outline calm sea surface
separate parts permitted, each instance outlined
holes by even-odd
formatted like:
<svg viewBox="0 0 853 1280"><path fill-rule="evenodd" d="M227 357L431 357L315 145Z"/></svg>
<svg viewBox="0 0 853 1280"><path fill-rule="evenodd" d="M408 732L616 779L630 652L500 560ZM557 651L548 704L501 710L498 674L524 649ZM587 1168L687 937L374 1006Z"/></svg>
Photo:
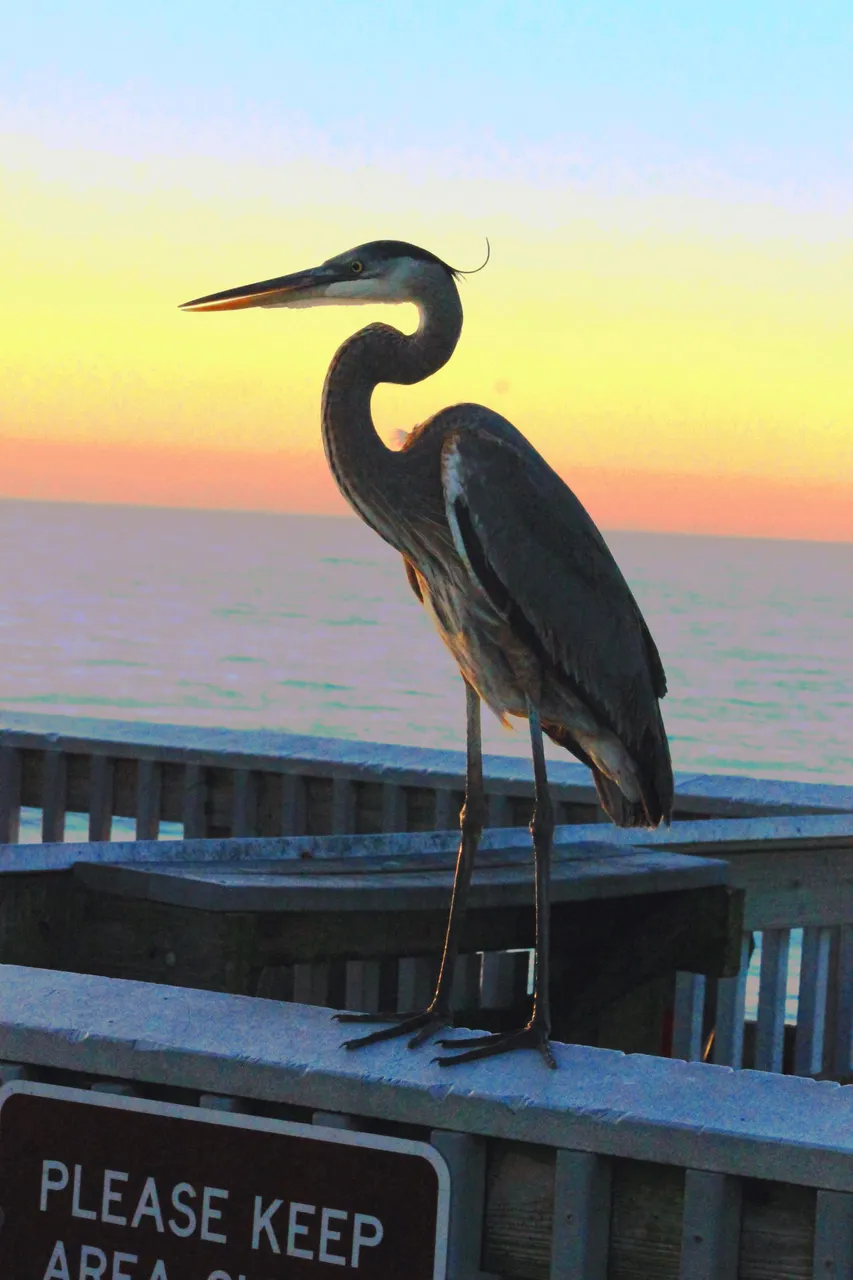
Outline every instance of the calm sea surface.
<svg viewBox="0 0 853 1280"><path fill-rule="evenodd" d="M464 696L456 669L407 585L399 557L356 519L27 503L0 501L0 709L281 730L437 747L464 746ZM794 780L853 781L853 546L621 533L607 538L637 597L663 655L671 690L663 706L677 769L734 772ZM526 754L526 732L505 730L487 714L483 728L488 751Z"/></svg>

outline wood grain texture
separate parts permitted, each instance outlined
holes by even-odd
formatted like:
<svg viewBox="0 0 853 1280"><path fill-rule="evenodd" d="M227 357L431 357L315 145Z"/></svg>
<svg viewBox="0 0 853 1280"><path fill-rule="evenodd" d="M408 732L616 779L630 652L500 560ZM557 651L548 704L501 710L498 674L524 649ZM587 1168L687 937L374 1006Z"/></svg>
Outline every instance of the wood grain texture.
<svg viewBox="0 0 853 1280"><path fill-rule="evenodd" d="M551 1244L554 1210L555 1152L527 1144L495 1142L489 1145L486 1187L485 1242L483 1253L483 1268L509 1280L549 1280L551 1261Z"/></svg>
<svg viewBox="0 0 853 1280"><path fill-rule="evenodd" d="M612 1195L613 1199L608 1280L679 1280L684 1196L684 1171L674 1167L637 1161L615 1161L612 1178Z"/></svg>
<svg viewBox="0 0 853 1280"><path fill-rule="evenodd" d="M815 1189L747 1179L742 1183L742 1220L738 1280L812 1280L816 1194Z"/></svg>

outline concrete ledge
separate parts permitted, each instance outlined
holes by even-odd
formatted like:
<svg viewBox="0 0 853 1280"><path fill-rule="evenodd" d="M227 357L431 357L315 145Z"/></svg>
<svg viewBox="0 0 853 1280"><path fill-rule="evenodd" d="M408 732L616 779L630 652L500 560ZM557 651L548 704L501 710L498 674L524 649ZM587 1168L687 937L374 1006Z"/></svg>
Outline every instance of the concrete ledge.
<svg viewBox="0 0 853 1280"><path fill-rule="evenodd" d="M398 1041L350 1054L340 1048L342 1032L326 1009L51 971L0 965L0 1059L12 1063L55 1068L135 1082L177 1086L204 1093L268 1101L461 1132L759 1178L791 1181L795 1159L797 1183L853 1192L853 1089L829 1083L619 1053L579 1046L555 1045L559 1071L550 1073L533 1053L524 1053L449 1070L434 1065L430 1046L413 1053Z"/></svg>

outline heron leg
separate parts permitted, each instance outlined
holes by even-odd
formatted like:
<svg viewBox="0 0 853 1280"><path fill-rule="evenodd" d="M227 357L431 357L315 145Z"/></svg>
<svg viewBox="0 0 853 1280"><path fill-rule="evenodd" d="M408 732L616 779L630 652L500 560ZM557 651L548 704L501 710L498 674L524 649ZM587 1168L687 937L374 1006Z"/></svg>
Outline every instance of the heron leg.
<svg viewBox="0 0 853 1280"><path fill-rule="evenodd" d="M533 843L534 862L536 935L533 1003L530 1021L521 1029L482 1036L457 1039L443 1039L438 1042L442 1048L465 1050L452 1056L441 1056L433 1059L443 1067L478 1060L522 1048L538 1049L549 1068L555 1069L556 1065L549 1043L551 1021L550 1014L550 876L554 823L553 805L548 784L540 715L529 697L527 701L534 771L535 803L530 826Z"/></svg>
<svg viewBox="0 0 853 1280"><path fill-rule="evenodd" d="M353 1049L413 1033L408 1047L416 1048L437 1031L452 1025L450 1000L455 964L458 955L462 928L475 859L485 819L485 796L483 782L480 701L479 695L466 680L466 735L467 749L466 794L460 817L461 837L457 858L451 903L437 984L432 1000L425 1010L412 1013L340 1013L335 1016L342 1023L391 1022L392 1026L344 1042L344 1048Z"/></svg>

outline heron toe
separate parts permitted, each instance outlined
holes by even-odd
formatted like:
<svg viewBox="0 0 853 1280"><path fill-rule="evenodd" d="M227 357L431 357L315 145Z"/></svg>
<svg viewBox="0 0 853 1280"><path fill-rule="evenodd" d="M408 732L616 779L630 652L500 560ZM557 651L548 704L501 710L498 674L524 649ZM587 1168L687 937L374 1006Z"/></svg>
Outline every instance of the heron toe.
<svg viewBox="0 0 853 1280"><path fill-rule="evenodd" d="M520 1049L537 1049L549 1069L556 1069L557 1064L550 1047L548 1029L534 1019L524 1027L517 1030L460 1039L443 1039L438 1041L439 1047L466 1050L458 1054L437 1056L432 1060L443 1067L484 1059Z"/></svg>
<svg viewBox="0 0 853 1280"><path fill-rule="evenodd" d="M449 1015L429 1008L421 1012L395 1013L342 1013L334 1015L336 1020L343 1023L389 1022L391 1025L359 1037L344 1041L342 1047L351 1050L405 1036L414 1033L408 1043L408 1048L418 1048L432 1035L453 1025Z"/></svg>

